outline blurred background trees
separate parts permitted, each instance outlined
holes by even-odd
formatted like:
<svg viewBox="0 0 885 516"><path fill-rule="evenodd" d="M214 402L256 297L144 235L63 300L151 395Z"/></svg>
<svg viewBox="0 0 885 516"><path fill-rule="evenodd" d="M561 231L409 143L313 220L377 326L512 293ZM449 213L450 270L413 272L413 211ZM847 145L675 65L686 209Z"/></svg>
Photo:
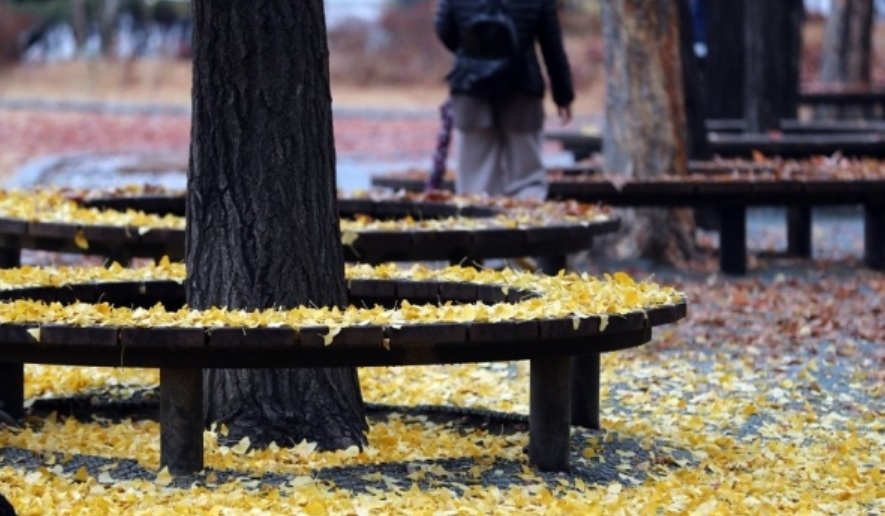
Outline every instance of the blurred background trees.
<svg viewBox="0 0 885 516"><path fill-rule="evenodd" d="M19 62L35 63L88 58L138 59L144 57L190 58L191 13L188 0L0 0L0 64ZM449 56L432 35L432 16L436 0L325 0L332 79L375 85L440 84L450 65ZM885 55L885 41L875 35L884 28L875 22L875 14L885 12L885 0L804 0L807 13L803 25L800 75L803 83L832 82L885 83L885 67L878 56ZM707 105L709 117L743 117L743 5L747 0L711 0L707 2L707 40L709 52L705 61L705 88L711 101ZM599 0L558 0L575 82L582 95L601 95L603 90L603 51Z"/></svg>
<svg viewBox="0 0 885 516"><path fill-rule="evenodd" d="M0 46L6 60L47 61L70 59L81 57L130 57L150 54L177 57L190 57L191 2L175 0L1 0L0 5Z"/></svg>

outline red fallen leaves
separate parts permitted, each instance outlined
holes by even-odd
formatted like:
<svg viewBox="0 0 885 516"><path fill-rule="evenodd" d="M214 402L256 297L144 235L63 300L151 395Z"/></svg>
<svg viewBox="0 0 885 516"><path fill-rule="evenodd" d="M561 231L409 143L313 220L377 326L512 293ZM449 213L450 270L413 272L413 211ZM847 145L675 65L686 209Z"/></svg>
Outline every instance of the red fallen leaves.
<svg viewBox="0 0 885 516"><path fill-rule="evenodd" d="M30 160L48 155L64 153L159 151L186 149L190 139L190 118L171 116L121 115L97 114L7 111L0 113L0 177L9 177L18 168Z"/></svg>
<svg viewBox="0 0 885 516"><path fill-rule="evenodd" d="M881 300L885 297L885 276L877 272L860 269L836 273L816 272L802 278L779 275L769 282L754 278L741 279L712 277L707 281L675 281L675 287L685 292L691 309L685 322L677 326L674 333L664 338L662 345L684 346L685 340L705 342L715 346L717 342L735 342L765 350L802 348L813 354L823 354L828 351L838 355L853 352L852 341L859 339L885 344L885 320L882 316ZM881 349L868 359L885 364L885 349Z"/></svg>
<svg viewBox="0 0 885 516"><path fill-rule="evenodd" d="M67 153L141 152L187 150L190 140L190 117L177 115L127 115L99 113L0 110L0 178L7 178L28 161L48 155ZM367 158L386 161L428 159L432 156L439 122L433 114L425 118L411 116L403 118L353 117L340 117L335 120L335 146L339 157Z"/></svg>

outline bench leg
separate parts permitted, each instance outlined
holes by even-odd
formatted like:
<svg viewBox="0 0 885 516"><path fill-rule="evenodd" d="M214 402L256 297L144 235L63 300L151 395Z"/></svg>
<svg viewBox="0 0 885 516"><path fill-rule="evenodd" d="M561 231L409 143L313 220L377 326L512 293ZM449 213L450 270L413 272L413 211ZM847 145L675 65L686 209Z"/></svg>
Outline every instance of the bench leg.
<svg viewBox="0 0 885 516"><path fill-rule="evenodd" d="M812 254L812 210L810 205L800 205L798 206L789 206L787 209L787 251L788 255L797 257L810 258Z"/></svg>
<svg viewBox="0 0 885 516"><path fill-rule="evenodd" d="M24 364L20 363L0 363L0 410L2 410L12 418L16 420L21 420L24 416Z"/></svg>
<svg viewBox="0 0 885 516"><path fill-rule="evenodd" d="M0 248L0 268L12 268L20 266L21 249L12 247L10 248Z"/></svg>
<svg viewBox="0 0 885 516"><path fill-rule="evenodd" d="M571 358L571 424L591 429L600 429L600 423L599 409L600 404L600 353L587 354Z"/></svg>
<svg viewBox="0 0 885 516"><path fill-rule="evenodd" d="M529 463L542 471L568 472L570 459L570 375L571 360L569 356L531 359L530 369Z"/></svg>
<svg viewBox="0 0 885 516"><path fill-rule="evenodd" d="M202 369L182 369L162 368L160 372L160 397L161 467L168 467L169 472L174 475L187 475L203 470L203 426Z"/></svg>
<svg viewBox="0 0 885 516"><path fill-rule="evenodd" d="M564 255L557 255L555 256L541 256L536 258L540 271L547 275L553 276L557 275L559 271L567 268L567 257Z"/></svg>
<svg viewBox="0 0 885 516"><path fill-rule="evenodd" d="M882 271L885 270L885 204L867 204L864 208L864 233L865 237L864 250L864 261L869 268Z"/></svg>
<svg viewBox="0 0 885 516"><path fill-rule="evenodd" d="M720 208L720 269L723 273L738 275L745 274L747 270L746 231L746 210L744 206L725 206Z"/></svg>

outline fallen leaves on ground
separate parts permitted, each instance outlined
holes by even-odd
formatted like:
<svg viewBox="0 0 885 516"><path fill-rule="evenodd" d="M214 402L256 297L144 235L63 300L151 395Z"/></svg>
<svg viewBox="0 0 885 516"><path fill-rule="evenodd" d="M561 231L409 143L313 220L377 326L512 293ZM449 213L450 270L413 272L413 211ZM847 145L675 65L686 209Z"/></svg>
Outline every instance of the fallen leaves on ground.
<svg viewBox="0 0 885 516"><path fill-rule="evenodd" d="M330 511L358 514L357 505L371 508L366 515L407 510L537 514L624 510L676 514L693 512L714 514L819 512L825 514L874 513L885 501L881 464L885 463L885 427L871 405L882 405L881 393L873 404L847 389L832 394L811 389L814 382L824 382L826 364L800 366L790 379L758 370L751 357L737 361L726 353L680 350L645 353L637 351L605 355L603 373L603 431L573 447L573 460L583 465L616 468L615 480L597 485L567 474L557 483L526 468L519 476L521 484L504 488L475 484L473 476L489 473L498 458L523 462L528 434L497 435L481 428L467 432L414 417L395 416L371 426L368 449L319 452L306 442L292 448L252 449L218 444L219 429L204 432L208 473L222 468L240 471L239 478L216 487L196 485L186 489L172 488L162 472L155 481L113 481L63 469L64 455L82 453L120 459L132 458L157 471L159 448L158 424L150 421L88 422L52 417L22 431L2 433L0 445L62 454L62 460L26 474L9 467L0 469L6 492L25 514L115 507L138 513L198 507L205 511L215 505L271 511ZM447 366L445 383L433 375L416 382L415 368L361 370L367 401L374 401L376 382L395 383L406 397L386 396L384 400L407 404L426 392L432 401L434 389L470 389L481 375L494 379L479 405L500 409L513 407L502 399L526 406L527 392L512 385L527 383L525 367L512 370L481 365ZM311 480L311 473L323 468L362 464L407 463L450 457L469 457L477 463L472 472L438 476L438 486L414 487L407 478L404 486L376 475L382 487L365 493L338 487L333 482ZM270 471L290 476L290 484L279 488L248 487L249 479ZM605 448L626 437L640 442L640 452L620 451L614 463L606 464ZM680 458L671 451L688 450L688 458ZM413 372L399 378L396 371Z"/></svg>
<svg viewBox="0 0 885 516"><path fill-rule="evenodd" d="M688 322L657 330L654 344L602 356L602 431L573 443L572 458L576 473L558 476L541 475L528 468L523 450L530 434L498 434L489 429L466 430L412 416L392 416L371 426L368 448L321 453L306 442L292 448L253 449L242 443L219 445L222 428L204 432L209 482L176 489L161 471L155 480L115 481L110 473L84 476L79 470L65 471L60 462L29 471L7 466L0 469L0 489L26 514L83 510L133 513L231 512L379 514L393 513L528 514L652 513L657 514L754 514L767 513L876 514L885 509L885 444L883 370L881 299L885 294L885 279L878 273L856 270L844 275L822 271L796 276L773 275L769 278L676 280L676 286L687 293L690 308ZM528 409L528 363L507 363L360 369L365 400L396 405L440 404L526 413ZM115 459L132 458L158 472L159 429L154 421L84 422L55 417L33 422L27 430L0 432L0 447L21 447L41 453L87 453ZM27 365L27 396L64 395L107 389L108 384L155 385L156 373L137 370L89 379L89 369ZM395 481L380 471L364 475L377 487L355 490L313 476L322 468L403 463L468 457L475 465L465 471L435 475L413 468ZM514 460L527 468L518 475L495 474L497 459ZM278 472L290 480L283 486L269 487L254 480L265 472ZM612 468L612 477L601 483L583 475ZM238 471L234 478L219 482L216 470ZM618 448L623 440L636 440L636 450ZM488 482L493 478L507 478L504 487ZM421 484L422 474L434 483Z"/></svg>
<svg viewBox="0 0 885 516"><path fill-rule="evenodd" d="M191 120L189 116L156 114L139 115L85 112L18 111L0 109L0 178L6 179L29 161L51 155L91 152L98 153L123 152L130 153L186 150L189 146ZM429 159L434 152L435 138L440 123L437 117L432 114L425 117L406 116L381 119L370 117L337 117L335 121L335 148L339 159L383 160L387 161Z"/></svg>

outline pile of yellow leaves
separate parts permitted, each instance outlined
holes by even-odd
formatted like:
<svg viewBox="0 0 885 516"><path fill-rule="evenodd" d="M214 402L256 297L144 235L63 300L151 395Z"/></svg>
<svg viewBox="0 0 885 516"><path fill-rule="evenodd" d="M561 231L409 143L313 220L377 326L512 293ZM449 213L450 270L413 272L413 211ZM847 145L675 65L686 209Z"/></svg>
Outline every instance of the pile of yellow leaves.
<svg viewBox="0 0 885 516"><path fill-rule="evenodd" d="M336 307L299 307L288 310L272 309L251 311L216 308L199 311L186 307L169 312L162 305L146 308L115 307L105 303L47 303L30 300L13 300L0 303L0 323L18 323L127 326L200 327L285 327L326 326L334 329L349 326L374 325L393 326L447 322L481 322L520 321L553 318L572 318L577 326L579 319L601 315L605 325L609 316L683 302L683 295L672 288L651 282L637 282L624 272L598 278L585 274L563 274L553 277L509 270L493 271L453 266L435 270L419 264L406 268L387 264L378 266L350 265L345 272L348 279L386 279L451 282L466 282L501 286L502 290L519 289L538 294L514 303L423 304L415 305L404 300L395 308L349 306L343 310ZM124 281L153 279L183 281L185 274L184 267L164 259L157 264L139 268L25 267L0 272L0 289L44 285L60 286L81 282Z"/></svg>
<svg viewBox="0 0 885 516"><path fill-rule="evenodd" d="M525 465L526 432L506 435L480 428L469 430L432 423L420 417L394 417L372 424L367 448L322 453L311 443L254 450L246 439L233 446L219 444L225 428L214 428L203 433L208 470L199 476L204 482L177 489L168 473L159 469L159 427L152 421L91 422L51 417L23 430L0 430L0 448L23 448L42 455L42 466L32 470L8 466L0 467L0 492L10 498L22 515L78 513L181 514L570 514L880 514L885 505L885 427L875 413L867 411L861 399L819 392L811 405L807 400L807 387L831 374L810 360L790 384L754 367L751 357L733 352L683 350L664 353L650 346L603 356L602 433L579 439L572 449L572 461L581 472L568 475L539 475ZM521 363L360 369L360 377L366 401L400 404L439 403L524 412L528 402L528 366ZM395 478L371 469L360 479L379 486L357 491L314 476L319 470L360 465L400 464L403 472ZM27 366L27 397L42 396L41 385L66 384L68 376L89 373L89 368ZM114 461L135 458L140 465L159 472L153 480L115 480ZM93 454L109 460L109 467L97 474L62 467L73 454ZM492 484L501 460L524 465L517 482L501 487ZM597 485L581 477L597 469L615 470L614 478ZM276 488L259 485L258 478L267 472L286 476L286 482ZM444 459L465 457L474 463L468 470L448 470ZM235 471L236 478L219 481L218 471ZM94 377L93 388L102 388L108 377ZM626 448L622 442L638 442L638 448ZM146 373L129 369L130 379ZM750 424L764 412L762 423Z"/></svg>
<svg viewBox="0 0 885 516"><path fill-rule="evenodd" d="M152 229L158 228L183 229L185 224L184 218L170 215L161 216L134 210L128 210L124 212L84 207L63 195L60 191L53 189L37 189L33 190L0 190L0 217L30 221L65 223L79 225L99 225L129 227Z"/></svg>

